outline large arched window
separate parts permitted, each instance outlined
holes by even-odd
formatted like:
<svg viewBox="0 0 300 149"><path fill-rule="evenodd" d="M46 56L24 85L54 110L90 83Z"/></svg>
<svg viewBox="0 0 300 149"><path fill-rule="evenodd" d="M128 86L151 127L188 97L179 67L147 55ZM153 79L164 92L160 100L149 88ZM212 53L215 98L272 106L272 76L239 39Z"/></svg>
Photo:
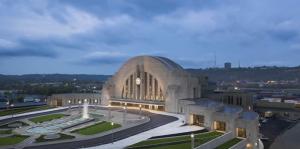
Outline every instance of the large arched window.
<svg viewBox="0 0 300 149"><path fill-rule="evenodd" d="M159 81L158 80L155 76L147 72L143 72L137 71L129 76L125 81L123 84L122 91L122 98L128 99L147 100L156 100L163 101L165 96L164 97L164 93Z"/></svg>

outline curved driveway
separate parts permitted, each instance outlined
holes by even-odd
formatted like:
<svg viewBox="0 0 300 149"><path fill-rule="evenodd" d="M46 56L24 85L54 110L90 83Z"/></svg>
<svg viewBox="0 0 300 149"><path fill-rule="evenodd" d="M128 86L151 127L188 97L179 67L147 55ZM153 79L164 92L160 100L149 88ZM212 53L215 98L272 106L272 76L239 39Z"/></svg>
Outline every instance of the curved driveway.
<svg viewBox="0 0 300 149"><path fill-rule="evenodd" d="M166 124L177 120L178 118L170 116L163 115L151 113L146 111L141 112L146 116L150 118L150 121L140 125L116 132L113 133L113 137L114 141L116 141L124 139L129 137L146 131ZM91 147L105 144L113 142L112 141L112 134L107 135L90 139L86 140L73 141L69 142L65 142L56 144L52 144L36 146L30 146L24 148L26 149L46 149L53 148L57 149L61 148L74 149L78 148ZM128 110L129 113L139 114L139 110Z"/></svg>

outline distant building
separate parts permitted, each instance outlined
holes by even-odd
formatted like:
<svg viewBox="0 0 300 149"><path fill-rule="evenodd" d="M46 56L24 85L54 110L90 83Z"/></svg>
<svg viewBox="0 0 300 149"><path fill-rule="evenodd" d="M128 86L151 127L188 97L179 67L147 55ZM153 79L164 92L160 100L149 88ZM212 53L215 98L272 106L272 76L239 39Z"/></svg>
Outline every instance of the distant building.
<svg viewBox="0 0 300 149"><path fill-rule="evenodd" d="M235 105L243 107L246 110L252 110L253 108L253 96L255 96L251 93L245 92L238 90L227 90L223 91L224 90L220 91L216 91L212 94L209 95L209 98L221 102L225 104L231 105Z"/></svg>
<svg viewBox="0 0 300 149"><path fill-rule="evenodd" d="M74 105L83 104L86 99L88 103L93 104L100 104L101 102L101 94L91 93L67 93L65 94L54 94L48 97L47 100L47 104L51 106L63 106Z"/></svg>
<svg viewBox="0 0 300 149"><path fill-rule="evenodd" d="M44 100L45 96L37 95L26 95L23 100L23 102L41 102L42 100L43 98Z"/></svg>
<svg viewBox="0 0 300 149"><path fill-rule="evenodd" d="M225 64L224 62L224 68L227 69L231 69L231 63L230 62L226 62Z"/></svg>
<svg viewBox="0 0 300 149"><path fill-rule="evenodd" d="M259 112L262 115L266 117L275 116L291 120L296 120L300 119L300 103L293 101L294 102L289 101L285 102L281 102L281 99L275 98L263 98L265 99L255 100L254 105L255 111Z"/></svg>

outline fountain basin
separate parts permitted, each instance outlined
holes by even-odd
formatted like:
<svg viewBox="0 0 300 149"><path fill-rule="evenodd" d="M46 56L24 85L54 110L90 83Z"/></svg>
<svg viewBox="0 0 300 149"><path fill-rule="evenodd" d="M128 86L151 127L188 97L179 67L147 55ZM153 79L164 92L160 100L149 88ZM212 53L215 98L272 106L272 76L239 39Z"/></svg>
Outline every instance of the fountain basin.
<svg viewBox="0 0 300 149"><path fill-rule="evenodd" d="M94 120L93 118L88 118L86 119L81 117L75 116L67 118L66 118L54 120L47 122L42 123L37 125L32 126L26 129L23 134L26 135L32 135L36 134L45 135L52 134L56 134L62 131L63 130L80 125Z"/></svg>

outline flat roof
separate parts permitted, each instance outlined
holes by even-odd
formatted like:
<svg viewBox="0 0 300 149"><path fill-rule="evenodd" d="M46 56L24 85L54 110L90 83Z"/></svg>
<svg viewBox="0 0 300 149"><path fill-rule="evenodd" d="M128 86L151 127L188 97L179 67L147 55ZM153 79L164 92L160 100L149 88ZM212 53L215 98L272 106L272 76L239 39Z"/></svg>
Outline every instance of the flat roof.
<svg viewBox="0 0 300 149"><path fill-rule="evenodd" d="M242 114L241 118L244 119L249 120L253 120L257 118L258 118L259 115L255 112L251 111L244 111Z"/></svg>
<svg viewBox="0 0 300 149"><path fill-rule="evenodd" d="M241 107L228 105L224 105L224 107L222 108L223 109L217 112L222 112L228 114L238 113L239 112L243 110Z"/></svg>
<svg viewBox="0 0 300 149"><path fill-rule="evenodd" d="M211 99L203 98L204 99L200 98L201 99L197 98L199 99L180 99L183 100L188 101L192 101L196 104L193 105L204 107L211 108L219 107L220 105L224 105L220 102L218 102Z"/></svg>

